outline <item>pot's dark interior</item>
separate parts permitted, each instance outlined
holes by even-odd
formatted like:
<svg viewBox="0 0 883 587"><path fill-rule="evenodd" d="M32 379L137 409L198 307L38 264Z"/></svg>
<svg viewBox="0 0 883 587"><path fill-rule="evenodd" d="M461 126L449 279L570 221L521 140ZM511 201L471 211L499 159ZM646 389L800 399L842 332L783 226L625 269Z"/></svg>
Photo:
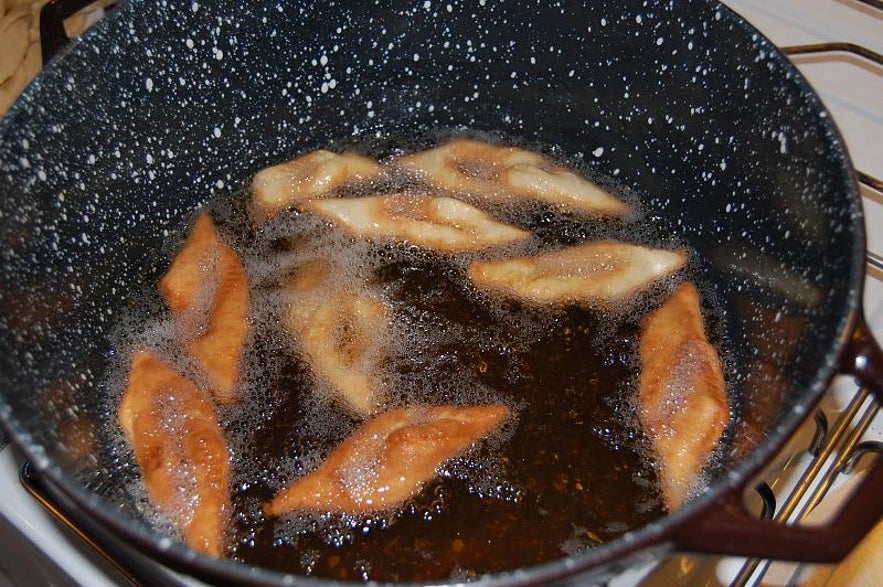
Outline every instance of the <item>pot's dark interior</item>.
<svg viewBox="0 0 883 587"><path fill-rule="evenodd" d="M842 148L832 124L802 80L767 43L725 9L707 3L614 1L585 4L419 2L372 5L280 6L270 1L243 11L236 2L195 3L185 10L143 2L127 5L40 77L0 126L0 256L0 346L4 421L42 468L105 517L116 508L77 488L99 480L111 496L115 480L102 478L106 457L83 449L99 443L94 418L108 347L107 335L133 293L162 272L169 256L155 254L197 207L218 193L235 191L260 167L352 135L377 136L392 142L443 127L495 131L558 148L562 154L640 194L647 214L658 216L708 259L708 276L725 307L735 353L729 358L733 389L746 400L736 428L734 470L746 471L762 459L821 391L833 369L839 343L857 303L863 242L861 215Z"/></svg>

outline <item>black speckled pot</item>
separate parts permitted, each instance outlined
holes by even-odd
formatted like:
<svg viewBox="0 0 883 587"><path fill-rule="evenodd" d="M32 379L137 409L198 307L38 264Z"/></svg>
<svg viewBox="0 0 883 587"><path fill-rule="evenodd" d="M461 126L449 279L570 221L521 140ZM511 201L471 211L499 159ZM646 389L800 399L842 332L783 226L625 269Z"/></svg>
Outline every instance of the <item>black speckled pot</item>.
<svg viewBox="0 0 883 587"><path fill-rule="evenodd" d="M743 398L730 469L703 496L675 514L580 556L479 580L480 585L584 584L607 577L633 562L679 549L824 561L842 557L881 516L883 469L879 462L851 503L828 528L794 529L754 520L740 507L739 493L801 421L837 372L853 373L880 398L883 382L883 357L864 325L861 311L864 241L862 214L850 163L829 116L800 75L768 41L730 11L712 1L600 0L588 2L437 1L353 3L239 2L173 3L132 0L49 66L0 124L0 411L5 428L57 491L109 531L173 567L220 582L322 584L204 557L162 539L113 497L122 491L106 475L105 455L82 456L75 446L92 443L111 326L145 280L156 280L167 260L156 254L169 234L215 193L239 188L257 169L300 152L363 135L392 140L441 127L497 131L550 146L645 197L642 205L708 258L708 275L724 305L735 346L733 388Z"/></svg>

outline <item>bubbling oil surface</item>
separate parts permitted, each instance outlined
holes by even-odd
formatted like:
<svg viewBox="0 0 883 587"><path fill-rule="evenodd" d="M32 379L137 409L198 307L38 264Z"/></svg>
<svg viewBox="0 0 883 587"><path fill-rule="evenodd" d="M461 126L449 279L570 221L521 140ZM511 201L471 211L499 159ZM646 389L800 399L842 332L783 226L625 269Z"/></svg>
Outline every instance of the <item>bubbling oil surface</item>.
<svg viewBox="0 0 883 587"><path fill-rule="evenodd" d="M666 282L622 308L536 308L482 294L472 287L464 273L470 259L541 252L569 244L609 238L670 248L678 246L639 216L624 223L561 213L544 206L486 205L492 215L533 232L529 242L469 255L442 255L405 244L356 242L322 221L291 211L256 229L248 218L247 193L212 203L208 208L224 237L242 257L252 286L252 332L244 354L239 404L219 412L232 454L232 520L227 539L231 559L292 573L343 580L406 582L469 578L546 562L596 547L664 515L653 463L633 413L639 321L673 285ZM506 404L513 414L500 431L442 467L418 495L396 511L364 516L293 513L277 518L265 516L261 507L287 484L312 470L361 423L328 397L281 321L286 305L286 279L298 265L317 256L332 262L338 279L377 287L392 308L392 331L381 375L389 408L417 404ZM173 338L168 316L155 308L143 321L134 341L163 350ZM393 178L383 191L431 193L426 186ZM365 195L359 190L342 196Z"/></svg>

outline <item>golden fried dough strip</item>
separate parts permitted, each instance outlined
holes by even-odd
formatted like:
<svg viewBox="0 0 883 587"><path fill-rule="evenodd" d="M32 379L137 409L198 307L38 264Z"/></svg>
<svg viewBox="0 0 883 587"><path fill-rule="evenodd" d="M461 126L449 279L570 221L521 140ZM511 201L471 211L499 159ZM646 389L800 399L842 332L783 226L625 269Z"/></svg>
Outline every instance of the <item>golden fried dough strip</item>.
<svg viewBox="0 0 883 587"><path fill-rule="evenodd" d="M686 263L687 253L682 249L672 251L653 249L621 242L604 241L584 244L533 257L517 257L491 261L473 261L468 268L468 276L477 287L509 295L538 304L598 303L613 302L623 299L648 286L653 282L680 269Z"/></svg>
<svg viewBox="0 0 883 587"><path fill-rule="evenodd" d="M150 500L180 529L186 543L196 550L217 557L224 555L224 533L230 513L229 496L229 454L222 430L217 423L213 405L196 386L175 372L156 356L146 351L139 351L134 355L127 385L119 407L118 417L120 425L133 449L137 463L143 475Z"/></svg>
<svg viewBox="0 0 883 587"><path fill-rule="evenodd" d="M294 159L259 171L252 180L253 204L253 214L260 219L266 220L300 200L319 198L336 188L349 183L373 179L380 176L381 168L378 163L366 157L352 153L337 154L326 150L318 150L300 156Z"/></svg>
<svg viewBox="0 0 883 587"><path fill-rule="evenodd" d="M366 286L354 290L330 280L328 264L318 260L313 260L302 265L296 272L290 284L290 306L285 317L285 325L298 340L317 376L333 388L336 397L360 417L375 413L383 399L382 385L378 378L379 364L385 356L389 342L388 311L386 303L379 294Z"/></svg>
<svg viewBox="0 0 883 587"><path fill-rule="evenodd" d="M358 514L394 508L418 493L425 483L435 476L437 468L498 428L509 414L508 407L500 405L461 407L447 405L434 407L408 407L383 413L364 424L335 449L317 469L280 491L275 498L263 507L268 515L279 515L292 510L306 510L353 514Z"/></svg>
<svg viewBox="0 0 883 587"><path fill-rule="evenodd" d="M237 254L222 241L208 214L203 211L199 216L186 242L159 283L159 288L171 310L178 320L179 330L190 353L204 369L209 379L214 397L219 403L228 404L236 402L236 386L239 380L241 355L248 329L249 289L245 271Z"/></svg>
<svg viewBox="0 0 883 587"><path fill-rule="evenodd" d="M449 253L474 251L527 238L531 233L498 221L477 208L459 200L445 197L434 197L403 194L380 196L314 200L305 202L298 207L302 210L318 214L340 225L356 238L367 239L387 237L416 244L425 248Z"/></svg>
<svg viewBox="0 0 883 587"><path fill-rule="evenodd" d="M436 187L456 193L480 197L493 201L508 201L511 197L535 199L564 209L595 213L603 216L620 217L629 214L629 207L597 185L552 162L540 154L513 147L499 146L461 137L435 148L405 156L398 160L398 165L418 174Z"/></svg>
<svg viewBox="0 0 883 587"><path fill-rule="evenodd" d="M641 369L638 400L640 422L651 442L657 456L664 501L669 511L677 510L695 489L698 476L725 429L729 418L729 410L723 374L718 353L706 339L697 290L692 284L684 282L662 306L646 317L642 325L640 345Z"/></svg>

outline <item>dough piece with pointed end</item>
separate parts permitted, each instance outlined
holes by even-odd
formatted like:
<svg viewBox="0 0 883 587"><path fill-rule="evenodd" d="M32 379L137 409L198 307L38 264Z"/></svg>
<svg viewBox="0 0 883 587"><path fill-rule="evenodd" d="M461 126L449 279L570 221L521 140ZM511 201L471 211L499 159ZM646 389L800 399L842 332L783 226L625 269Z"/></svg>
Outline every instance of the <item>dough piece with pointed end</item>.
<svg viewBox="0 0 883 587"><path fill-rule="evenodd" d="M344 185L377 178L381 175L382 167L375 161L354 153L337 154L326 150L318 150L300 156L291 160L259 171L254 177L252 182L253 202L253 215L261 220L267 220L298 201L319 198Z"/></svg>
<svg viewBox="0 0 883 587"><path fill-rule="evenodd" d="M642 324L640 344L641 372L639 382L638 407L639 420L656 453L664 501L669 511L678 510L695 489L700 473L718 442L729 420L729 409L720 359L714 347L707 341L697 291L691 283L683 283L663 305L646 317Z"/></svg>
<svg viewBox="0 0 883 587"><path fill-rule="evenodd" d="M415 244L424 248L449 253L475 251L528 238L531 233L498 221L477 208L459 200L445 197L435 197L406 194L394 194L381 196L314 200L300 204L299 209L322 216L339 225L353 236L362 239L390 238Z"/></svg>
<svg viewBox="0 0 883 587"><path fill-rule="evenodd" d="M303 264L295 273L289 287L290 303L284 322L289 331L298 341L317 377L333 390L334 397L358 416L365 417L376 412L384 398L383 385L378 374L390 343L387 304L378 292L367 286L357 288L349 287L332 279L330 266L322 260L312 260Z"/></svg>
<svg viewBox="0 0 883 587"><path fill-rule="evenodd" d="M630 213L629 207L596 184L549 160L540 154L513 147L499 146L460 137L435 148L405 156L398 160L398 165L417 174L438 188L460 194L505 202L512 198L538 200L565 210L588 212L607 217L623 217Z"/></svg>
<svg viewBox="0 0 883 587"><path fill-rule="evenodd" d="M682 268L688 256L683 249L672 251L650 248L621 242L601 241L574 246L554 252L532 257L527 256L487 261L473 261L468 268L468 276L476 287L512 296L534 304L578 304L601 305L622 300L645 288L655 281Z"/></svg>
<svg viewBox="0 0 883 587"><path fill-rule="evenodd" d="M432 407L412 407L393 410L381 414L364 424L335 449L318 468L282 490L263 508L268 515L279 515L292 510L305 510L351 514L359 514L392 509L418 493L425 483L435 477L438 467L461 453L501 426L509 413L507 406L497 405L461 407L447 405Z"/></svg>
<svg viewBox="0 0 883 587"><path fill-rule="evenodd" d="M209 380L214 399L223 405L237 402L236 388L239 380L241 357L248 329L249 287L245 270L237 254L222 240L208 214L204 210L199 216L186 242L159 283L159 288L176 319L179 333L188 351L202 367Z"/></svg>
<svg viewBox="0 0 883 587"><path fill-rule="evenodd" d="M140 351L134 355L127 385L119 407L118 420L133 450L138 465L144 478L149 498L156 507L180 529L186 543L196 550L218 558L224 554L224 534L230 513L229 496L229 453L223 432L217 422L213 404L204 393L150 352Z"/></svg>

